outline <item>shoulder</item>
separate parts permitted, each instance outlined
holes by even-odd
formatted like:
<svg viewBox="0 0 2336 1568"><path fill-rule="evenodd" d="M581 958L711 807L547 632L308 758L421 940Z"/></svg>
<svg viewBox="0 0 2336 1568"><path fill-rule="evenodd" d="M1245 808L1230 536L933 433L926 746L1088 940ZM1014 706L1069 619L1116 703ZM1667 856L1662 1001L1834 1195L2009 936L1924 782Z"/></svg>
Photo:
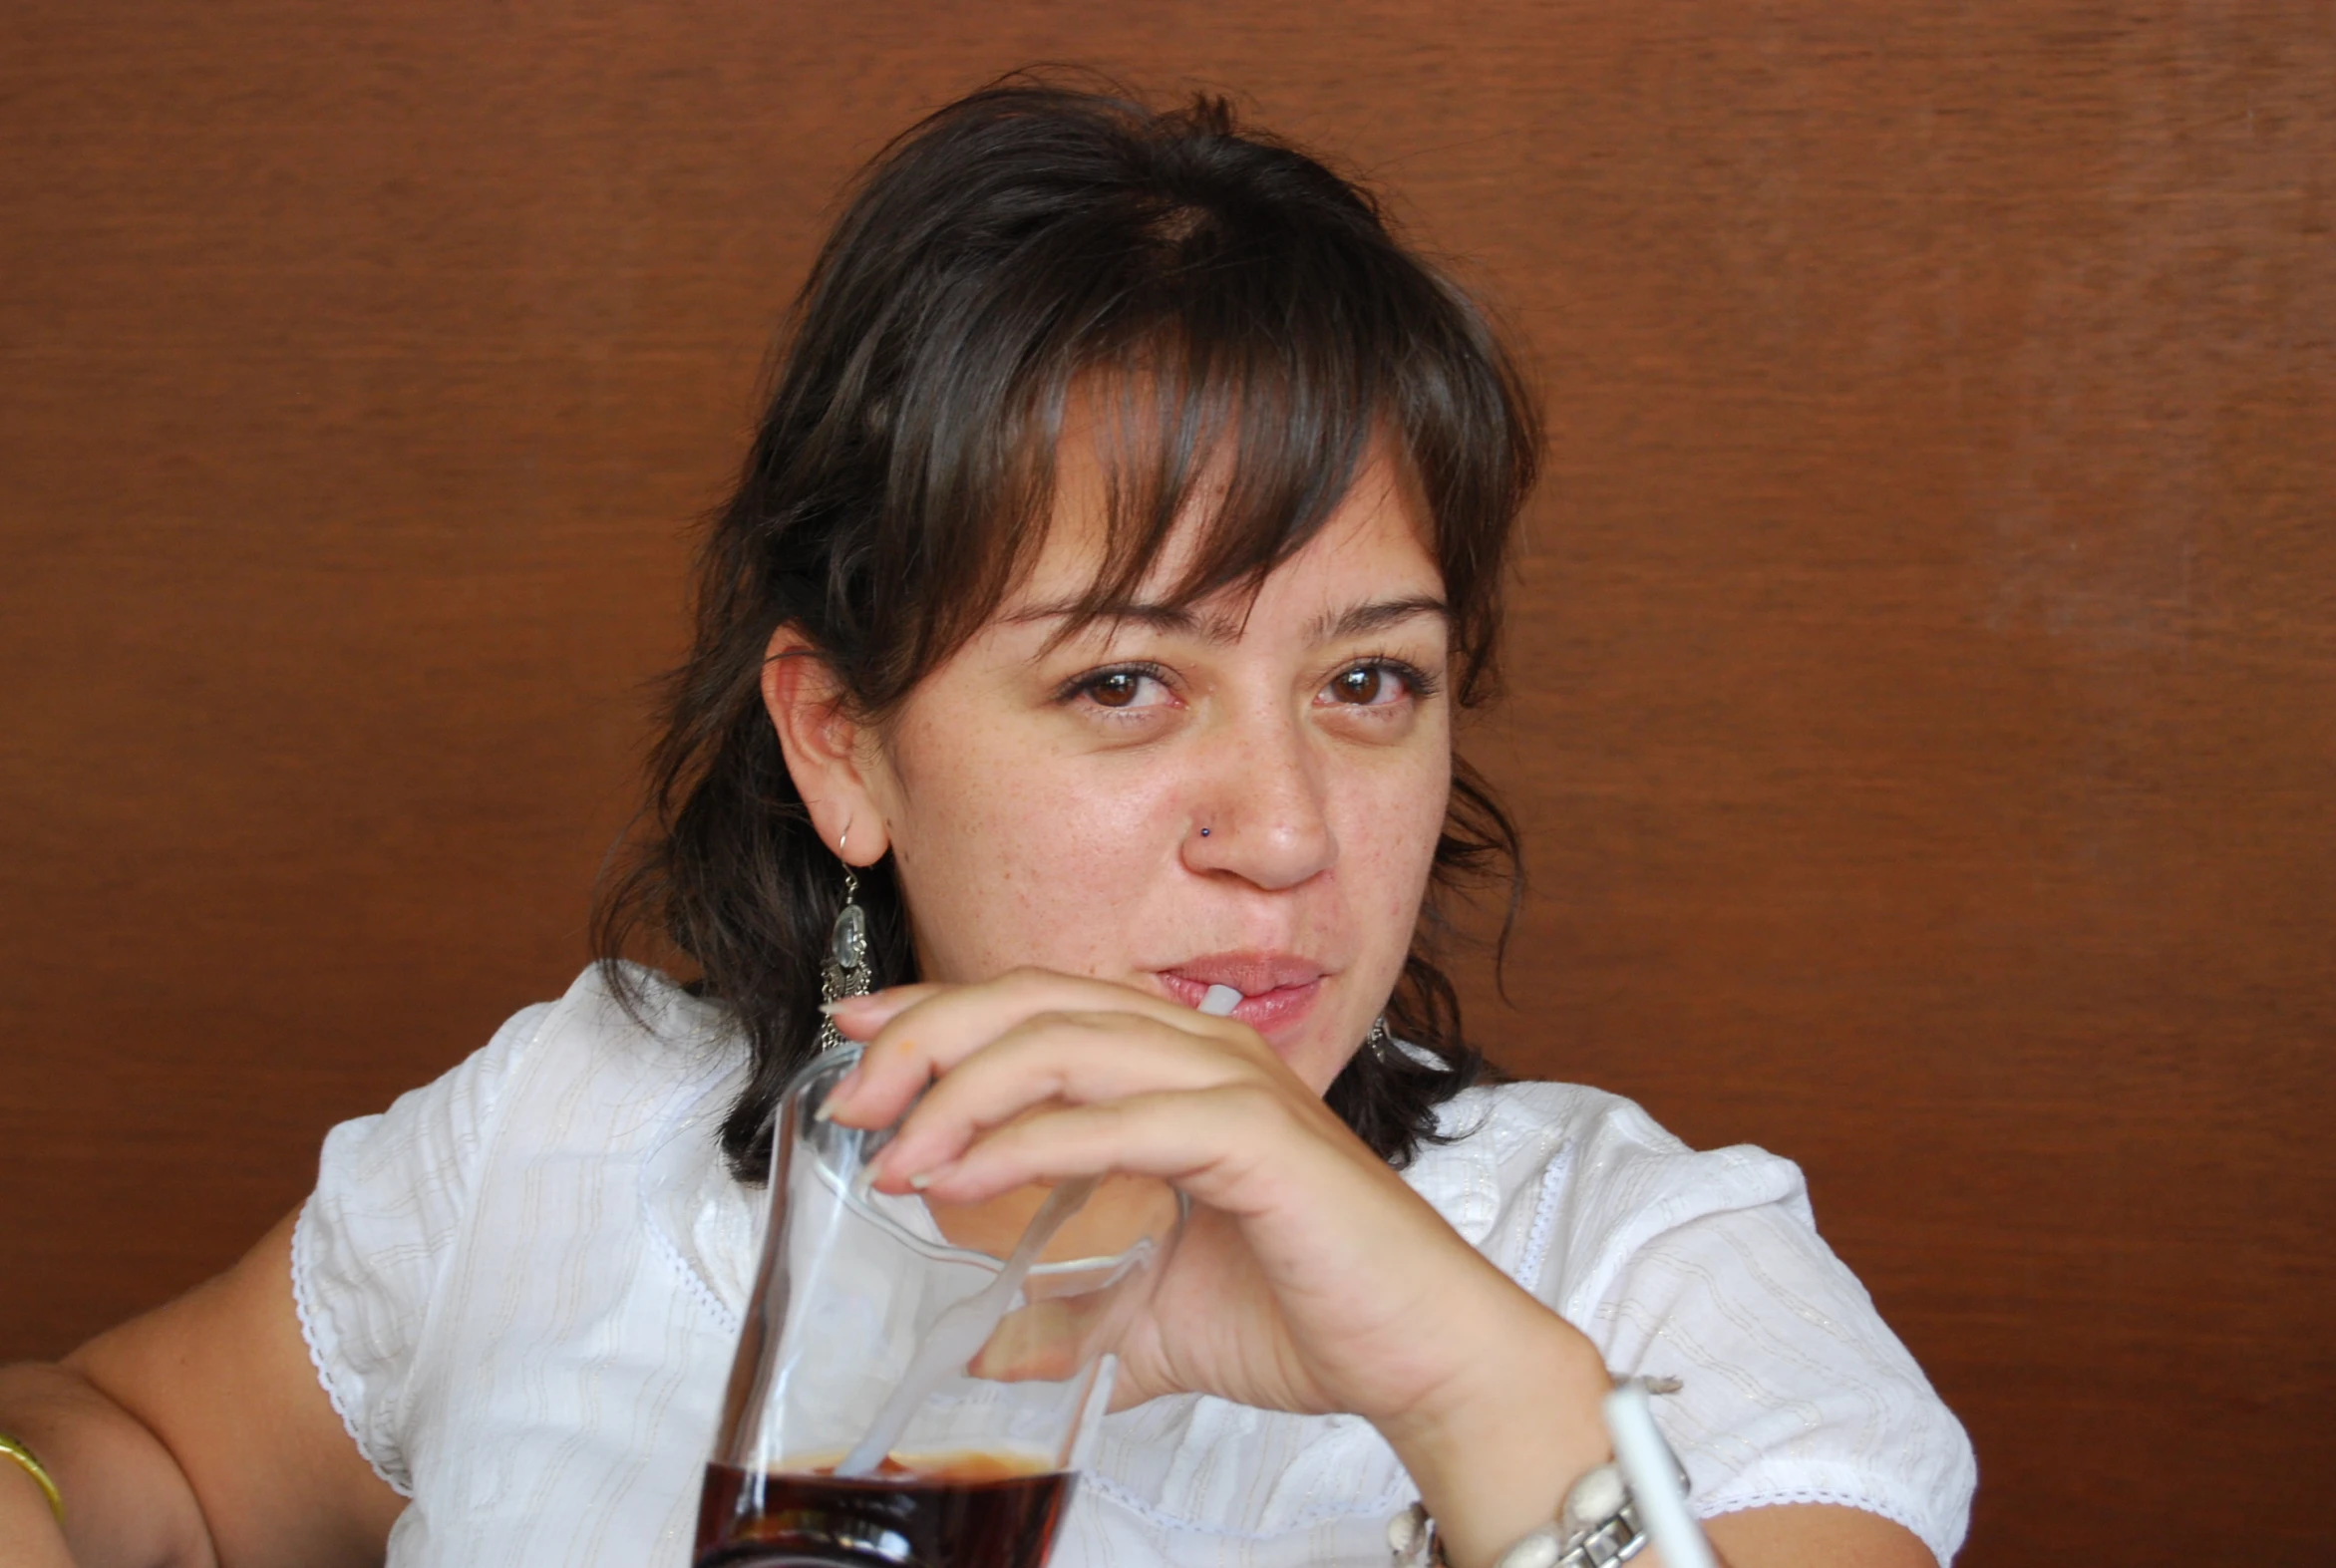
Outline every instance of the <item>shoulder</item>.
<svg viewBox="0 0 2336 1568"><path fill-rule="evenodd" d="M534 1203L555 1197L583 1201L640 1168L690 1106L708 1100L736 1079L746 1054L722 1014L650 970L588 968L558 1000L520 1009L480 1049L433 1082L401 1096L383 1111L342 1122L325 1136L316 1181L293 1238L296 1281L339 1274L359 1283L398 1320L407 1322L428 1298L484 1203L517 1183Z"/></svg>
<svg viewBox="0 0 2336 1568"><path fill-rule="evenodd" d="M693 996L665 975L638 965L593 965L582 972L559 999L521 1010L472 1059L410 1098L446 1097L467 1074L492 1087L492 1105L481 1104L480 1140L532 1157L562 1151L620 1158L654 1136L677 1104L702 1098L709 1089L734 1079L748 1053L726 1010Z"/></svg>
<svg viewBox="0 0 2336 1568"><path fill-rule="evenodd" d="M638 965L594 965L584 970L559 998L521 1008L497 1029L487 1043L433 1082L403 1094L383 1111L341 1123L326 1138L327 1169L347 1152L363 1148L372 1159L409 1146L440 1163L473 1154L510 1116L512 1107L540 1095L584 1092L587 1101L638 1102L641 1096L677 1093L732 1072L745 1053L723 1010L693 997L664 975Z"/></svg>
<svg viewBox="0 0 2336 1568"><path fill-rule="evenodd" d="M1447 1143L1424 1152L1412 1180L1495 1262L1584 1332L1616 1373L1680 1379L1680 1393L1657 1403L1657 1417L1694 1479L1695 1506L1705 1514L1790 1502L1833 1502L1876 1512L1909 1526L1944 1562L1961 1542L1976 1473L1967 1437L1854 1276L1819 1235L1802 1172L1793 1161L1748 1144L1698 1152L1668 1132L1632 1100L1581 1086L1521 1082L1467 1093L1446 1107Z"/></svg>
<svg viewBox="0 0 2336 1568"><path fill-rule="evenodd" d="M717 1149L690 1113L734 1084L746 1054L722 1014L651 971L587 969L559 999L521 1009L464 1062L375 1114L340 1123L325 1138L316 1182L294 1229L291 1266L294 1306L321 1381L360 1449L395 1489L413 1492L413 1437L452 1390L492 1382L494 1358L451 1351L481 1327L481 1304L522 1301L545 1280L558 1280L558 1299L536 1316L549 1343L556 1312L599 1311L603 1323L620 1320L646 1227L641 1223L643 1175L670 1146L693 1180L721 1169Z"/></svg>
<svg viewBox="0 0 2336 1568"><path fill-rule="evenodd" d="M694 996L661 972L631 963L587 966L559 1000L523 1011L520 1017L535 1016L533 1055L542 1068L564 1077L590 1077L614 1091L689 1087L728 1073L743 1059L745 1048L729 1012L719 1005Z"/></svg>
<svg viewBox="0 0 2336 1568"><path fill-rule="evenodd" d="M1711 1214L1777 1205L1814 1230L1803 1175L1793 1162L1749 1144L1698 1152L1665 1129L1633 1100L1586 1086L1544 1082L1519 1082L1473 1089L1450 1100L1439 1112L1443 1142L1424 1149L1407 1176L1466 1235L1529 1288L1547 1284L1550 1267L1560 1265L1568 1298L1595 1292L1629 1254L1662 1232Z"/></svg>

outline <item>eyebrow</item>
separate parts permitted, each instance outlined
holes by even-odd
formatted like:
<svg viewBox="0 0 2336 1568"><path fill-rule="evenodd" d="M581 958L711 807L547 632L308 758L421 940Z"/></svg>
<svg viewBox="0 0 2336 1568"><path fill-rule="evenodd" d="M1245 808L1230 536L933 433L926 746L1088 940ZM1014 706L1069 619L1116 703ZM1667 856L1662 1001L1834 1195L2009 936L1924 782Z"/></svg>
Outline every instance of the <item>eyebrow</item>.
<svg viewBox="0 0 2336 1568"><path fill-rule="evenodd" d="M1434 596L1418 595L1402 598L1367 602L1334 614L1327 613L1316 622L1313 634L1317 642L1364 636L1389 629L1415 617L1427 615L1450 621L1449 605Z"/></svg>
<svg viewBox="0 0 2336 1568"><path fill-rule="evenodd" d="M1227 644L1239 640L1246 618L1221 615L1202 617L1182 606L1151 601L1107 601L1097 606L1066 600L1037 604L1005 618L1017 624L1085 615L1097 621L1139 625L1165 634L1193 636L1214 644ZM1371 601L1319 616L1310 630L1312 641L1321 642L1371 635L1423 615L1450 620L1449 606L1441 599L1427 594Z"/></svg>

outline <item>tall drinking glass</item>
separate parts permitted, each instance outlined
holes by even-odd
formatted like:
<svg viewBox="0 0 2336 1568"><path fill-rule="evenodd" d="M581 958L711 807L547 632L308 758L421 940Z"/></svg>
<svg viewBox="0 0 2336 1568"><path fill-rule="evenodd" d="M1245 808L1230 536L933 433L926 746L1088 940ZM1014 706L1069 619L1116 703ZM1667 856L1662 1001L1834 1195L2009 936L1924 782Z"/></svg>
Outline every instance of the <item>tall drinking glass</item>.
<svg viewBox="0 0 2336 1568"><path fill-rule="evenodd" d="M768 1232L700 1504L696 1568L763 1568L817 1564L869 1568L1037 1568L1044 1560L1114 1381L1113 1345L1149 1296L1183 1223L1184 1199L1159 1180L1120 1176L1017 1189L976 1205L951 1205L871 1190L867 1170L892 1134L820 1120L817 1111L860 1053L849 1046L821 1057L796 1078L777 1110Z"/></svg>

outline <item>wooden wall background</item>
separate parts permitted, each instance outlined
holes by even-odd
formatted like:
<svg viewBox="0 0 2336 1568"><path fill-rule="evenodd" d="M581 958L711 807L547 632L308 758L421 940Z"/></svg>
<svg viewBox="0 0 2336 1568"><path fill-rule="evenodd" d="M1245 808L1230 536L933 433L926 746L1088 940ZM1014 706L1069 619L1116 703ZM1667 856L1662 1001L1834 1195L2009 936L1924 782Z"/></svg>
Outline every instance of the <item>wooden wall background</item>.
<svg viewBox="0 0 2336 1568"><path fill-rule="evenodd" d="M319 1134L446 1067L580 964L587 883L628 808L646 678L676 651L684 532L736 462L769 332L848 171L921 110L1020 62L1084 60L1159 90L1213 83L1386 183L1418 230L1502 298L1534 347L1552 411L1552 467L1517 601L1510 708L1475 740L1530 825L1536 878L1503 1009L1478 1016L1512 1068L1620 1088L1698 1143L1758 1139L1808 1166L1821 1220L1973 1430L1984 1476L1968 1564L2327 1562L2336 1538L2320 1489L2336 1455L2336 1159L2328 1132L2336 962L2336 9L2323 4L1771 3L1065 3L186 5L14 0L0 31L0 1357L51 1353L216 1269L304 1191Z"/></svg>

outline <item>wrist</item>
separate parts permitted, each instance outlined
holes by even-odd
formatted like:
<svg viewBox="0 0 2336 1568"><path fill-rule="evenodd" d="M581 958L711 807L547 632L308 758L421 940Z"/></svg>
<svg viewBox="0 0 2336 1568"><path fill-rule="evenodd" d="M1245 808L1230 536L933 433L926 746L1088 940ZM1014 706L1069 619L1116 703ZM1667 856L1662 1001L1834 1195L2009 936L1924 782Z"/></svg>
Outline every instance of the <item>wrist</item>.
<svg viewBox="0 0 2336 1568"><path fill-rule="evenodd" d="M1501 1322L1470 1334L1470 1342L1487 1348L1467 1372L1400 1415L1377 1423L1411 1474L1454 1568L1483 1568L1529 1531L1549 1523L1574 1480L1611 1456L1600 1406L1613 1385L1602 1358L1587 1337L1519 1290Z"/></svg>

